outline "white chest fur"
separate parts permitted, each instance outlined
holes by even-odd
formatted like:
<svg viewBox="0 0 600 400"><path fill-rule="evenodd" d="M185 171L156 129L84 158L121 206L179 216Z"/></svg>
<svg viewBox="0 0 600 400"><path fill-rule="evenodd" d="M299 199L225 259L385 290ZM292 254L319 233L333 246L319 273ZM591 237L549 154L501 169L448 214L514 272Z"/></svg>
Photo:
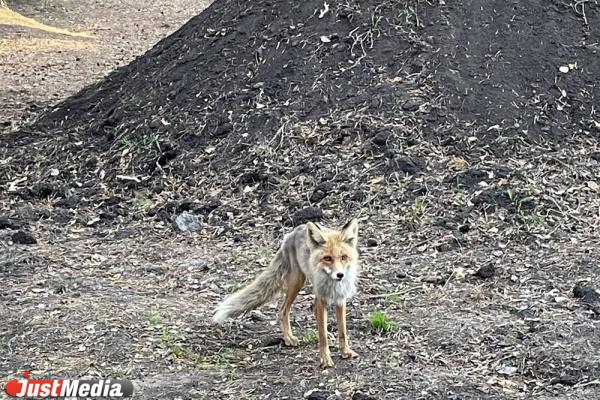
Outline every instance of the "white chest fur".
<svg viewBox="0 0 600 400"><path fill-rule="evenodd" d="M357 274L355 268L347 268L344 278L339 281L331 278L330 275L322 271L317 272L313 278L314 291L316 296L326 301L329 305L334 304L343 304L356 293L356 286Z"/></svg>

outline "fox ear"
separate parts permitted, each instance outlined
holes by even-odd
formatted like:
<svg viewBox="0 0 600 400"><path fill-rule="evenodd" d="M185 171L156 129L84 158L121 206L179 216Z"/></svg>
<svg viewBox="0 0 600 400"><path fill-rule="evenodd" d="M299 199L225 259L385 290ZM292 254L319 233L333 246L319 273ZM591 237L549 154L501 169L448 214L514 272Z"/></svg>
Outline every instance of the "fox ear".
<svg viewBox="0 0 600 400"><path fill-rule="evenodd" d="M317 247L321 246L325 243L325 239L322 234L321 230L319 229L317 225L311 222L307 222L307 242L310 247Z"/></svg>
<svg viewBox="0 0 600 400"><path fill-rule="evenodd" d="M342 230L343 239L346 243L355 247L357 246L358 236L358 223L357 219L352 219L343 226Z"/></svg>

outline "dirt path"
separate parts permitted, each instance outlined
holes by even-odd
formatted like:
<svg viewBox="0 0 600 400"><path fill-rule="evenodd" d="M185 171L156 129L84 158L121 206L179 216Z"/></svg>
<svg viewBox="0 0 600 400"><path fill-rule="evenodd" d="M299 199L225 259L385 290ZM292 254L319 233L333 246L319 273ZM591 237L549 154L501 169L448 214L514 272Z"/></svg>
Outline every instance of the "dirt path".
<svg viewBox="0 0 600 400"><path fill-rule="evenodd" d="M111 71L130 62L134 58L142 54L158 41L176 30L191 17L197 14L209 4L210 0L185 0L165 1L151 0L146 2L109 0L105 1L90 1L57 0L43 1L30 0L7 3L11 10L41 23L75 32L85 32L93 38L77 37L16 25L17 19L8 20L5 15L0 15L0 96L3 105L0 109L0 131L20 124L21 119L26 119L45 107L50 106L105 76Z"/></svg>

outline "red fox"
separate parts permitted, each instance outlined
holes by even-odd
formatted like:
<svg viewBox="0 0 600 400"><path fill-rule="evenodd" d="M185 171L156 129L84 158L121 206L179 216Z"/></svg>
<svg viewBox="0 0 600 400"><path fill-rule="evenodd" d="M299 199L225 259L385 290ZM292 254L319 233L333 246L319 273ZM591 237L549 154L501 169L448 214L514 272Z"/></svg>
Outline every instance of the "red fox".
<svg viewBox="0 0 600 400"><path fill-rule="evenodd" d="M327 340L327 306L335 305L338 330L338 345L342 358L350 358L358 356L349 346L346 325L346 301L356 293L356 286L359 270L357 243L358 239L358 220L352 219L339 230L319 226L312 222L298 226L291 232L285 235L282 243L268 267L257 276L251 284L229 296L217 306L213 319L214 323L221 324L229 317L235 317L256 308L272 299L283 290L286 294L279 315L284 343L289 346L297 346L299 342L292 332L289 316L292 305L307 279L312 284L315 297L314 312L318 328L319 356L320 365L324 368L332 367L333 363Z"/></svg>

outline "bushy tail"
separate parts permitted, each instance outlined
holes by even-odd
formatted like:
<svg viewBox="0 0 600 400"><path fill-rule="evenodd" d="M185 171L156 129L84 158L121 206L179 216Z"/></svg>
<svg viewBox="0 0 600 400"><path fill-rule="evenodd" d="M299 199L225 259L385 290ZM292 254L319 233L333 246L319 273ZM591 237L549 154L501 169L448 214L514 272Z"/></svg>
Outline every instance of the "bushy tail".
<svg viewBox="0 0 600 400"><path fill-rule="evenodd" d="M267 302L273 299L283 286L284 279L290 271L284 260L281 250L276 253L269 267L263 271L246 287L232 294L225 299L217 306L213 319L213 323L222 324L228 317L236 317L244 313L254 309Z"/></svg>

